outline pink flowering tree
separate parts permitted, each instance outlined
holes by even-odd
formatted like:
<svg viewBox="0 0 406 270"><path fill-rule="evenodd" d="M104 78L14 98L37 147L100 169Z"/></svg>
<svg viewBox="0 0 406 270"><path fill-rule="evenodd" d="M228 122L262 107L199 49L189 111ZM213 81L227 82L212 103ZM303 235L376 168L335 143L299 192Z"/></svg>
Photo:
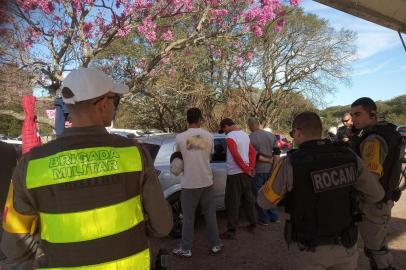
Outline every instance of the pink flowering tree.
<svg viewBox="0 0 406 270"><path fill-rule="evenodd" d="M2 28L6 28L13 35L8 40L7 51L2 61L18 62L18 65L35 73L38 79L37 83L54 94L61 84L65 72L81 66L88 67L96 57L117 40L131 36L134 44L149 48L149 57L140 57L136 63L131 63L132 76L127 82L134 92L139 90L143 85L174 52L207 43L212 39L243 39L248 35L262 36L264 27L269 23L276 21L275 27L280 29L284 13L282 3L288 3L294 6L298 4L298 0L283 1L279 0L121 0L109 1L105 0L15 0L10 3L8 21ZM244 57L235 58L236 64L243 64ZM174 31L182 24L185 31L178 32Z"/></svg>

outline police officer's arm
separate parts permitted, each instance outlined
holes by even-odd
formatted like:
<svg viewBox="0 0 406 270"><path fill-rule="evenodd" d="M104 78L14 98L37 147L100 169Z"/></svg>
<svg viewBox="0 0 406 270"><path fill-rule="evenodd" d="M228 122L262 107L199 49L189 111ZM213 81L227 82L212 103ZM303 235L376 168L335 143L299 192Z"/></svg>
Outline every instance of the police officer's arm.
<svg viewBox="0 0 406 270"><path fill-rule="evenodd" d="M358 190L364 201L372 203L382 200L385 194L384 190L382 186L379 181L379 176L377 179L376 174L369 172L365 166L363 161L357 155L357 161L358 175L356 183L354 184L354 188Z"/></svg>
<svg viewBox="0 0 406 270"><path fill-rule="evenodd" d="M272 173L271 177L267 181L262 188L258 192L257 202L260 207L265 209L269 209L274 207L282 200L286 193L292 190L293 180L293 170L288 158L282 158L276 166Z"/></svg>
<svg viewBox="0 0 406 270"><path fill-rule="evenodd" d="M26 159L23 159L14 172L11 185L10 186L4 211L3 228L4 232L1 242L1 248L5 255L13 262L19 263L32 258L37 251L38 245L38 235L35 235L37 228L38 217L34 200L25 187L25 179L24 175L26 170Z"/></svg>
<svg viewBox="0 0 406 270"><path fill-rule="evenodd" d="M383 174L383 164L386 157L388 153L388 147L385 141L381 136L375 135L370 135L361 143L360 148L361 157L366 167L373 175L374 179L379 179Z"/></svg>
<svg viewBox="0 0 406 270"><path fill-rule="evenodd" d="M171 230L173 225L171 208L164 197L163 192L153 165L153 162L148 152L140 146L143 160L142 198L142 200L147 228L149 235L159 237L168 235Z"/></svg>
<svg viewBox="0 0 406 270"><path fill-rule="evenodd" d="M375 135L371 135L363 141L360 147L360 151L362 160L362 164L358 164L359 172L361 174L358 179L357 184L353 186L362 192L364 199L368 202L378 202L383 198L384 194L384 190L379 180L383 173L383 163L385 159L388 152L388 147L386 143L382 137Z"/></svg>

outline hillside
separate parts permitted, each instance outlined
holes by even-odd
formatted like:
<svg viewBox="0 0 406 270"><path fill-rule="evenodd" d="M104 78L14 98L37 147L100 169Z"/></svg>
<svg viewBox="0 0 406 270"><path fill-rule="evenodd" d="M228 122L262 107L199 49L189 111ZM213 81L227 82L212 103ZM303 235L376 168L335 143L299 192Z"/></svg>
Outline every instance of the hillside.
<svg viewBox="0 0 406 270"><path fill-rule="evenodd" d="M377 101L378 111L379 116L381 120L385 120L393 123L397 125L406 125L406 94L392 99L387 101ZM325 109L320 111L320 114L323 118L324 125L326 128L332 126L337 126L341 124L340 120L342 116L345 112L350 111L350 104L343 106L337 106L329 107Z"/></svg>

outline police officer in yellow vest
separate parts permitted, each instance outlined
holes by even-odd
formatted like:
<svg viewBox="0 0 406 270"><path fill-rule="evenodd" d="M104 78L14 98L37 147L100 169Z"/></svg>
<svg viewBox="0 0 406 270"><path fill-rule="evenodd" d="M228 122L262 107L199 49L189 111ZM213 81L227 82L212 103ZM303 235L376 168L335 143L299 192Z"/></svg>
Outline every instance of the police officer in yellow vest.
<svg viewBox="0 0 406 270"><path fill-rule="evenodd" d="M346 146L332 144L329 140L321 140L322 124L318 114L311 112L304 112L295 117L291 134L299 148L288 153L287 158L283 158L277 165L271 176L258 193L258 204L262 207L268 209L283 201L286 211L291 215L285 225L285 238L293 255L291 259L294 269L313 270L354 270L357 266L358 253L356 244L358 235L357 222L357 211L353 194L359 192L362 198L369 202L376 202L382 199L384 192L378 181L369 179L369 173L358 156Z"/></svg>
<svg viewBox="0 0 406 270"><path fill-rule="evenodd" d="M392 265L392 257L388 250L387 243L387 227L391 217L391 211L395 201L399 200L400 194L399 186L401 169L401 153L404 153L401 135L396 131L396 126L386 122L378 122L377 115L377 107L374 101L366 96L355 101L351 106L351 113L354 126L360 131L358 138L355 138L355 144L354 149L363 160L366 166L371 173L370 177L371 181L379 181L385 191L385 195L384 199L377 203L369 203L365 202L360 206L363 213L363 221L360 225L360 232L365 244L364 251L370 261L370 265L372 270L383 269L389 270L395 269Z"/></svg>
<svg viewBox="0 0 406 270"><path fill-rule="evenodd" d="M164 197L149 154L139 145L126 138L109 134L104 127L111 123L121 95L127 92L129 87L115 83L99 70L90 68L81 68L71 72L63 82L61 89L64 102L68 104L72 117L72 128L66 129L60 138L33 150L24 156L14 172L4 212L3 226L4 232L1 246L6 256L13 260L18 261L36 254L36 269L76 269L107 270L112 269L145 270L150 269L150 251L147 238L148 233L153 236L164 236L170 232L172 225L171 211ZM35 235L39 236L39 241L35 241Z"/></svg>

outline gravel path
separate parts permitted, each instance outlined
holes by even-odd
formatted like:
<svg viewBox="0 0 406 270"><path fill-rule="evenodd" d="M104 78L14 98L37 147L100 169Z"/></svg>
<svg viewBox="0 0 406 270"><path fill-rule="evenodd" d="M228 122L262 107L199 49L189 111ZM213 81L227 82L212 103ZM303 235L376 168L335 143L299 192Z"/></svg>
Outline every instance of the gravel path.
<svg viewBox="0 0 406 270"><path fill-rule="evenodd" d="M224 251L220 254L213 256L209 254L209 246L205 232L204 222L202 221L197 224L192 258L181 259L171 255L171 270L263 270L271 269L274 270L281 270L300 269L292 265L292 259L289 254L287 246L283 239L283 227L285 215L281 213L281 223L274 223L267 227L259 226L257 230L254 234L244 231L242 227L238 233L237 240L224 241L225 246ZM390 224L389 235L390 242L389 245L394 257L395 266L399 269L406 269L406 191L400 201L396 203L392 213L393 217ZM157 240L152 240L151 246L155 252L159 248L164 248L169 251L178 246L180 240L175 240L168 238ZM362 240L359 243L359 248L360 256L358 269L365 270L369 269L367 260L363 253ZM222 232L226 229L225 213L221 211L218 215L219 230ZM241 226L246 224L243 220Z"/></svg>

